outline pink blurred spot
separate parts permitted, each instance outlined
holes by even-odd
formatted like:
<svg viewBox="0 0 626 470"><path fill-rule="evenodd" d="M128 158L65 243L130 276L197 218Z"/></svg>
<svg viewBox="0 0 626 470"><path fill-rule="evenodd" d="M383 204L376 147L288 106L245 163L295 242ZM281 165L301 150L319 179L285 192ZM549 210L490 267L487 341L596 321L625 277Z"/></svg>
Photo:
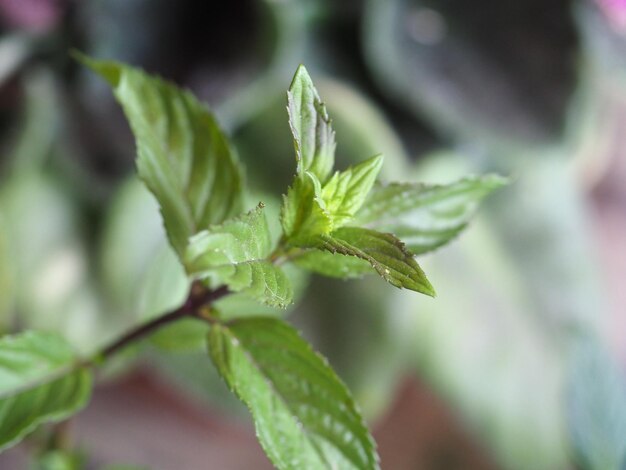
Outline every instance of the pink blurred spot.
<svg viewBox="0 0 626 470"><path fill-rule="evenodd" d="M0 16L3 23L10 27L27 30L33 32L42 33L50 30L54 28L60 19L67 1L65 0L0 0Z"/></svg>
<svg viewBox="0 0 626 470"><path fill-rule="evenodd" d="M626 0L596 0L596 1L614 28L622 33L626 33Z"/></svg>

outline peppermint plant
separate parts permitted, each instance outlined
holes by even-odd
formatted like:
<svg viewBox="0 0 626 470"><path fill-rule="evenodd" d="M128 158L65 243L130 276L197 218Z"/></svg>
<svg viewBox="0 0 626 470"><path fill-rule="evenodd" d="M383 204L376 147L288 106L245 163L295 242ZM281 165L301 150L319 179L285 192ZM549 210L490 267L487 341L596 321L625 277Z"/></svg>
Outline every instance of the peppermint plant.
<svg viewBox="0 0 626 470"><path fill-rule="evenodd" d="M245 311L235 318L223 319L214 303L227 296L237 294L269 306L285 308L293 302L293 289L285 267L288 262L322 275L346 279L375 273L394 286L434 297L435 292L415 257L448 243L464 229L480 200L506 182L498 176L472 177L444 186L404 183L381 184L376 180L384 160L380 154L342 171L334 171L335 135L328 113L303 65L298 68L287 94L288 116L295 148L296 166L294 179L283 198L280 222L282 233L272 234L263 202L247 208L244 170L232 145L209 110L188 92L127 65L77 56L80 61L108 81L129 122L136 141L138 175L157 200L170 244L188 275L189 295L179 308L156 317L126 333L90 357L78 357L63 338L49 333L30 331L0 337L0 450L13 446L42 424L64 421L88 404L94 381L94 370L126 347L148 337L162 327L186 318L196 318L210 325L206 341L208 356L232 392L250 409L260 444L278 469L379 469L375 444L348 389L326 361L288 323L275 317L246 316Z"/></svg>

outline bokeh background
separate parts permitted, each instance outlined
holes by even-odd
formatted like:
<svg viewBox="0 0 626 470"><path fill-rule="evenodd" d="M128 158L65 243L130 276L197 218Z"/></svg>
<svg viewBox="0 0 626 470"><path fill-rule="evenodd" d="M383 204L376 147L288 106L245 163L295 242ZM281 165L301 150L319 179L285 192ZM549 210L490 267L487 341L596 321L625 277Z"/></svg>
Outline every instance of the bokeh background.
<svg viewBox="0 0 626 470"><path fill-rule="evenodd" d="M0 326L5 333L30 327L61 332L81 351L90 352L124 330L176 304L184 294L178 265L165 244L156 204L133 176L134 144L126 122L105 84L70 59L72 47L97 57L127 61L188 87L211 106L234 141L248 171L250 186L267 201L275 200L288 184L295 166L285 110L285 91L298 64L305 63L326 101L337 131L340 165L358 161L382 151L386 156L384 179L448 182L470 173L496 172L513 177L513 183L490 198L466 233L453 244L420 260L440 295L435 299L395 290L377 279L341 283L295 273L302 295L289 317L330 361L352 389L373 428L385 470L434 469L626 469L626 0L241 0L215 3L197 0L0 0ZM92 405L63 428L64 446L76 459L39 454L46 429L26 443L0 456L0 468L100 469L117 463L157 469L271 469L259 446L246 413L227 393L201 348L202 333L184 324L127 353L102 374ZM261 313L251 305L223 305L223 311Z"/></svg>

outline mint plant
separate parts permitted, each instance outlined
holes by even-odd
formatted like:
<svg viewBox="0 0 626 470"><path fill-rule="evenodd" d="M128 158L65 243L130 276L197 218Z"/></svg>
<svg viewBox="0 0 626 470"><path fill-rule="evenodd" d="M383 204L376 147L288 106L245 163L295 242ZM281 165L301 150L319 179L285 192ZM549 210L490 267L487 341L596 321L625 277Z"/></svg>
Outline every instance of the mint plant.
<svg viewBox="0 0 626 470"><path fill-rule="evenodd" d="M138 175L159 203L166 234L188 277L189 295L181 307L156 317L126 333L90 357L78 357L61 337L48 333L29 331L0 338L0 449L16 444L41 424L65 420L85 406L93 388L94 370L120 351L168 325L186 318L196 318L210 325L207 341L208 354L231 391L249 407L260 443L273 464L280 469L379 469L375 444L348 389L327 363L287 322L273 317L252 317L243 312L237 318L223 319L214 303L228 295L242 295L272 307L285 308L293 302L293 288L284 268L287 262L318 274L345 279L376 273L394 286L434 296L435 292L415 257L448 243L464 229L481 199L506 182L498 176L472 177L443 187L411 183L382 184L375 181L384 161L380 154L345 170L334 172L335 136L328 113L303 65L298 68L288 92L288 114L296 155L296 176L283 198L279 234L271 233L263 202L247 208L244 170L232 145L209 110L186 91L133 67L108 61L98 61L79 55L78 59L109 82L126 115L136 139Z"/></svg>

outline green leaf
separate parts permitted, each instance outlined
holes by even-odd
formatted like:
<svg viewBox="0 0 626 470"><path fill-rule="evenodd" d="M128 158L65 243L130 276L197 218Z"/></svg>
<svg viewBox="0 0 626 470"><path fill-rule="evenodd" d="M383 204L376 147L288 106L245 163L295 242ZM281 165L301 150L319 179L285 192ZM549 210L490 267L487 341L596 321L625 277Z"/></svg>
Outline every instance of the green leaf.
<svg viewBox="0 0 626 470"><path fill-rule="evenodd" d="M351 221L358 210L363 204L376 179L382 165L383 157L378 155L342 172L336 172L332 177L323 187L315 174L306 171L304 178L296 178L285 197L281 218L285 235L292 246L305 246L310 244L311 239L320 234L327 234Z"/></svg>
<svg viewBox="0 0 626 470"><path fill-rule="evenodd" d="M365 275L375 273L369 262L363 259L352 256L346 256L327 251L311 250L307 250L302 255L296 256L293 260L296 265L302 268L316 273L325 276L343 279L361 278Z"/></svg>
<svg viewBox="0 0 626 470"><path fill-rule="evenodd" d="M342 172L336 172L324 186L321 192L321 196L325 204L325 208L332 220L333 230L351 221L357 211L361 208L374 184L383 162L383 155L377 155Z"/></svg>
<svg viewBox="0 0 626 470"><path fill-rule="evenodd" d="M283 199L283 206L281 212L281 221L285 237L294 245L305 245L310 242L310 238L322 233L329 233L332 229L332 220L330 214L326 211L325 204L322 198L322 189L319 181L316 176L307 172L304 178L296 178Z"/></svg>
<svg viewBox="0 0 626 470"><path fill-rule="evenodd" d="M313 173L322 183L328 177L334 165L334 155L336 146L334 133L329 116L309 75L304 66L300 65L296 72L287 94L288 102L289 124L293 135L297 161L297 175L303 175L307 171Z"/></svg>
<svg viewBox="0 0 626 470"><path fill-rule="evenodd" d="M253 416L258 437L265 451L274 464L281 470L320 469L379 469L374 443L349 392L324 359L313 351L309 345L289 326L281 321L269 318L250 318L213 326L209 335L209 352L220 373L234 393L249 407Z"/></svg>
<svg viewBox="0 0 626 470"><path fill-rule="evenodd" d="M73 351L65 341L51 333L27 332L13 336L6 336L0 339L0 426L0 450L15 444L40 424L63 420L80 410L86 403L91 393L92 375L86 368L78 368Z"/></svg>
<svg viewBox="0 0 626 470"><path fill-rule="evenodd" d="M390 232L402 239L409 249L416 255L425 253L446 244L456 237L467 225L481 200L493 191L506 185L508 181L504 178L494 175L481 177L469 177L448 185L430 185L407 183L375 186L361 209L357 214L353 223L380 231Z"/></svg>
<svg viewBox="0 0 626 470"><path fill-rule="evenodd" d="M254 209L245 214L227 221L220 225L212 226L192 237L186 250L184 262L187 273L196 275L206 271L211 271L216 267L255 260L263 260L271 253L271 239L263 208L262 202Z"/></svg>
<svg viewBox="0 0 626 470"><path fill-rule="evenodd" d="M402 242L392 234L382 233L367 229L352 227L344 227L335 231L330 235L323 235L319 237L317 247L330 252L339 256L353 256L367 261L376 271L382 277L391 284L400 288L405 288L432 296L436 295L433 288L411 252L407 250Z"/></svg>
<svg viewBox="0 0 626 470"><path fill-rule="evenodd" d="M270 233L261 203L257 208L237 218L231 219L221 225L213 226L191 238L184 259L187 272L198 279L207 279L226 284L232 291L243 292L261 302L285 308L292 300L292 289L288 279L280 267L274 265L267 260L272 248Z"/></svg>
<svg viewBox="0 0 626 470"><path fill-rule="evenodd" d="M228 286L230 290L237 292L241 292L254 299L265 304L282 308L286 308L293 300L293 292L289 279L281 268L269 262L260 260L262 261L250 261L228 266L227 265L216 268L216 274L219 279Z"/></svg>
<svg viewBox="0 0 626 470"><path fill-rule="evenodd" d="M139 175L156 197L160 206L169 240L177 252L182 255L190 237L210 225L219 223L242 211L243 170L227 137L219 127L213 115L187 91L183 91L162 79L150 76L138 69L113 62L97 61L81 56L80 60L107 80L113 88L115 96L123 108L135 136L138 152L137 164Z"/></svg>
<svg viewBox="0 0 626 470"><path fill-rule="evenodd" d="M281 264L281 268L289 280L290 285L292 286L294 302L289 306L287 310L262 304L243 294L236 293L223 297L212 305L219 314L219 318L225 321L243 317L259 316L281 318L285 318L290 313L290 309L297 308L297 301L303 297L308 288L310 273L296 266L292 263Z"/></svg>

